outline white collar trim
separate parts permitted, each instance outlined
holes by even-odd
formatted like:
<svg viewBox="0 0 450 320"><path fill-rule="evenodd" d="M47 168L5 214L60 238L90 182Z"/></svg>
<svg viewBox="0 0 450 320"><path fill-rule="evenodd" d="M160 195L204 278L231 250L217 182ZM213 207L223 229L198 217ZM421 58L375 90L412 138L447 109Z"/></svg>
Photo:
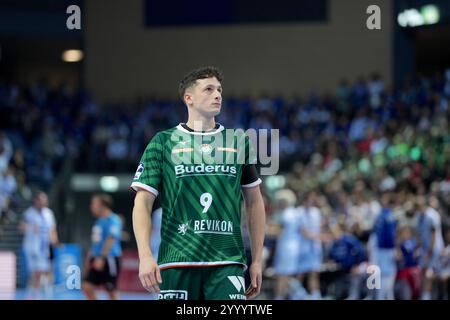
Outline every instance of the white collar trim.
<svg viewBox="0 0 450 320"><path fill-rule="evenodd" d="M213 131L204 132L190 131L185 129L180 123L176 128L181 131L189 134L198 135L212 135L220 132L224 130L224 128L223 126L219 124L219 127Z"/></svg>

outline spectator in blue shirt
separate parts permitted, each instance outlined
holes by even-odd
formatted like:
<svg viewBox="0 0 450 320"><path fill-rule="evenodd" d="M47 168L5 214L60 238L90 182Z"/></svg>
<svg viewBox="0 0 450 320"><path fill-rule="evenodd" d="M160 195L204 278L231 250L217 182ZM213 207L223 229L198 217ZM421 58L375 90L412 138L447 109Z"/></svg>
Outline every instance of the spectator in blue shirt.
<svg viewBox="0 0 450 320"><path fill-rule="evenodd" d="M344 228L338 224L337 224L332 227L333 238L334 238L330 248L329 256L337 265L340 270L350 277L350 286L348 299L350 300L359 299L361 286L359 285L365 276L365 269L364 267L366 259L366 253L363 245L354 235L344 232Z"/></svg>
<svg viewBox="0 0 450 320"><path fill-rule="evenodd" d="M391 203L391 194L387 192L384 192L381 197L382 209L376 220L372 236L375 236L376 264L380 269L381 281L381 287L377 292L377 300L385 299L394 300L394 287L396 274L397 270L396 265L396 240L397 222L390 207Z"/></svg>

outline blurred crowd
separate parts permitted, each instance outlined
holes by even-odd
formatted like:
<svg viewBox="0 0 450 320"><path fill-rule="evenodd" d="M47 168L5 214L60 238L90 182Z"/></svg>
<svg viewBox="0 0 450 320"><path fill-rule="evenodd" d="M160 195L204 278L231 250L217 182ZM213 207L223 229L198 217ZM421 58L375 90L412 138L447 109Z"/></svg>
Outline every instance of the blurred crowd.
<svg viewBox="0 0 450 320"><path fill-rule="evenodd" d="M363 181L358 181L354 189L347 193L344 189L337 194L331 194L318 189L313 190L299 196L289 188L276 191L273 210L268 220L266 243L265 276L276 280L269 295L277 299L319 299L323 298L342 299L450 299L450 226L448 222L449 215L435 194L418 194L404 190L388 191L371 190ZM335 200L342 203L338 206L331 204ZM335 199L343 196L344 201Z"/></svg>
<svg viewBox="0 0 450 320"><path fill-rule="evenodd" d="M448 124L450 120L450 71L432 78L420 78L412 80L399 90L389 90L378 76L373 76L369 82L359 81L351 87L343 80L333 99L318 99L312 94L306 103L301 103L299 108L283 108L291 124L281 137L280 151L294 159L292 169L285 174L285 188L272 196L273 204L270 211L266 246L269 250L266 274L277 278L273 294L276 299L302 299L329 296L333 298L424 299L449 298L450 252L450 133ZM378 272L369 266L379 266L381 287L388 290L371 291L367 284L372 280L371 275Z"/></svg>
<svg viewBox="0 0 450 320"><path fill-rule="evenodd" d="M307 193L314 191L314 207L318 208L323 226L335 228L324 233L321 246L331 245L336 234L348 234L357 239L366 251L378 215L382 210L380 194L388 192L392 199L391 205L399 230L408 225L414 235L418 227L419 198L423 206L437 211L444 232L450 224L450 135L449 131L450 111L450 70L431 77L417 76L406 81L403 87L394 89L386 86L382 78L375 74L351 83L343 79L334 92L324 95L312 91L305 97L286 98L262 93L259 98L227 96L225 79L224 103L218 121L226 127L281 130L279 147L282 175L287 179L284 188L291 190L296 200L288 205L292 208L302 207ZM74 91L65 86L51 88L44 80L27 87L0 81L0 197L1 221L9 219L15 207L32 201L31 189L36 188L48 191L66 158L75 158L75 171L96 172L134 172L136 164L149 140L156 132L176 125L186 118L185 106L179 101L151 98L138 98L133 102L98 105L85 90ZM269 235L268 242L274 260L277 238L281 236L285 209L275 194L268 194Z"/></svg>

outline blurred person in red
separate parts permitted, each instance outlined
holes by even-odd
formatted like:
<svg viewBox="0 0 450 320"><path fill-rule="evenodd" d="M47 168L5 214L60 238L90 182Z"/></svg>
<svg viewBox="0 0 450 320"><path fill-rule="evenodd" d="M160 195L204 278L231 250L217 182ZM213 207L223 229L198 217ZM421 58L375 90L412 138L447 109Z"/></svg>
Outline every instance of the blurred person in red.
<svg viewBox="0 0 450 320"><path fill-rule="evenodd" d="M396 278L397 286L399 289L399 297L403 300L416 300L420 298L421 278L421 269L419 265L420 253L420 248L413 235L413 229L409 226L404 226L400 228L398 235L398 246L397 253L399 269Z"/></svg>

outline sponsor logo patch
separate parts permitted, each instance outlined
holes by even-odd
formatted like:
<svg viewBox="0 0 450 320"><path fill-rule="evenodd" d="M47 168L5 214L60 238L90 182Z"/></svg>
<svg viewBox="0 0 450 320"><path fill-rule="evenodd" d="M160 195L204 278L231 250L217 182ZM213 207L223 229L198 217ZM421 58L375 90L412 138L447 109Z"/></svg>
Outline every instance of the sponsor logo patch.
<svg viewBox="0 0 450 320"><path fill-rule="evenodd" d="M140 177L144 170L144 164L141 162L138 167L134 176L134 178L135 180L140 178Z"/></svg>
<svg viewBox="0 0 450 320"><path fill-rule="evenodd" d="M228 278L233 285L239 293L240 291L245 292L245 282L244 277L240 276L228 276Z"/></svg>
<svg viewBox="0 0 450 320"><path fill-rule="evenodd" d="M180 224L178 228L178 233L182 234L184 236L186 233L189 227L188 223L183 223L185 224Z"/></svg>
<svg viewBox="0 0 450 320"><path fill-rule="evenodd" d="M158 296L158 299L163 300L187 300L188 298L188 292L185 290L161 290Z"/></svg>
<svg viewBox="0 0 450 320"><path fill-rule="evenodd" d="M200 151L203 153L210 153L212 151L213 147L209 144L202 144L200 147Z"/></svg>

